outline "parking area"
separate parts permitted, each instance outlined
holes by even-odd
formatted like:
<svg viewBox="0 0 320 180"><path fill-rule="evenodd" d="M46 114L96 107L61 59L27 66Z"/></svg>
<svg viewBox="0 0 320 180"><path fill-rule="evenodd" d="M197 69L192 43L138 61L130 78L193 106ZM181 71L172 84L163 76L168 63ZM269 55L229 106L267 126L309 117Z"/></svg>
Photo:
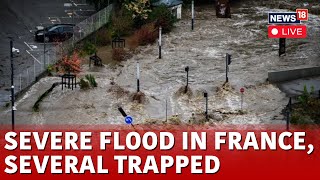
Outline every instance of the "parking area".
<svg viewBox="0 0 320 180"><path fill-rule="evenodd" d="M38 27L47 27L54 24L67 23L77 24L91 15L96 12L93 6L86 4L86 0L30 0L26 1L14 0L0 0L0 25L1 27L0 38L0 105L9 100L10 76L11 72L10 67L10 50L9 46L10 38L12 38L14 42L14 48L16 52L14 56L14 68L15 74L18 74L27 68L34 66L37 64L38 68L43 65L42 69L45 68L45 64L41 63L42 59L45 57L48 64L55 54L52 49L54 44L50 43L40 43L34 41L34 34Z"/></svg>

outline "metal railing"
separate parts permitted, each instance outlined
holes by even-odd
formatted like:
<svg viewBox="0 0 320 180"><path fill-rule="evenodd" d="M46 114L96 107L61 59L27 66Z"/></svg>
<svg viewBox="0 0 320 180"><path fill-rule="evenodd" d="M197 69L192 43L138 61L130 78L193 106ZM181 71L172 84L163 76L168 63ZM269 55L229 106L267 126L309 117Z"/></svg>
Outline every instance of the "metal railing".
<svg viewBox="0 0 320 180"><path fill-rule="evenodd" d="M113 9L113 5L111 3L109 6L92 15L92 16L75 25L74 30L74 36L71 38L63 42L57 44L53 47L46 50L46 53L41 53L43 54L36 57L30 53L30 55L33 60L33 64L18 74L15 74L14 79L15 91L17 94L37 81L39 76L46 71L48 66L57 63L61 59L63 55L61 52L61 48L67 49L73 48L74 44L80 41L103 26L109 22L112 9Z"/></svg>

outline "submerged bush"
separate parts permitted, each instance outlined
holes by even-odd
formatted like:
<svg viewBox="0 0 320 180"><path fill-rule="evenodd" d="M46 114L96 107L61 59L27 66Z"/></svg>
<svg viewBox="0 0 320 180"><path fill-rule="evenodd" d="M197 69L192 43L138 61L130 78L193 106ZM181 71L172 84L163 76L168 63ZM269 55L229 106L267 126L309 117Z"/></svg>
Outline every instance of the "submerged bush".
<svg viewBox="0 0 320 180"><path fill-rule="evenodd" d="M92 88L97 87L98 84L97 83L94 76L90 74L86 74L88 75L85 75L85 77L80 79L80 89L85 90Z"/></svg>
<svg viewBox="0 0 320 180"><path fill-rule="evenodd" d="M94 76L90 74L86 74L88 75L85 75L85 77L88 81L91 87L97 87L97 83Z"/></svg>
<svg viewBox="0 0 320 180"><path fill-rule="evenodd" d="M143 26L138 30L134 33L133 38L136 38L138 42L139 45L144 45L151 44L155 42L158 36L158 31L155 27L153 23L151 23Z"/></svg>
<svg viewBox="0 0 320 180"><path fill-rule="evenodd" d="M112 58L114 61L118 61L118 62L126 60L128 56L128 54L125 49L121 48L115 48L113 49L112 50Z"/></svg>
<svg viewBox="0 0 320 180"><path fill-rule="evenodd" d="M97 49L95 45L90 42L86 41L84 45L82 51L84 54L85 55L90 55L88 56L95 54L97 51Z"/></svg>
<svg viewBox="0 0 320 180"><path fill-rule="evenodd" d="M83 78L80 78L80 84L79 82L80 88L80 89L85 90L90 88L90 86L89 81Z"/></svg>

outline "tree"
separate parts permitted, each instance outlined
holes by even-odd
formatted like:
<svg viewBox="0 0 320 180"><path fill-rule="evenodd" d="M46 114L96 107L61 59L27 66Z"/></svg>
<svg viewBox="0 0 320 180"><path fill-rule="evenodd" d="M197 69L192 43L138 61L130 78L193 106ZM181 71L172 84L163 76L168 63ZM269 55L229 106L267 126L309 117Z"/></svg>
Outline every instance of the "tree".
<svg viewBox="0 0 320 180"><path fill-rule="evenodd" d="M63 73L73 73L77 74L81 72L81 60L77 52L75 52L70 56L64 56L57 64L57 68L58 72Z"/></svg>
<svg viewBox="0 0 320 180"><path fill-rule="evenodd" d="M134 21L134 24L136 28L140 28L145 23L148 18L149 14L151 11L150 1L148 0L126 0L124 4L124 6L131 14Z"/></svg>

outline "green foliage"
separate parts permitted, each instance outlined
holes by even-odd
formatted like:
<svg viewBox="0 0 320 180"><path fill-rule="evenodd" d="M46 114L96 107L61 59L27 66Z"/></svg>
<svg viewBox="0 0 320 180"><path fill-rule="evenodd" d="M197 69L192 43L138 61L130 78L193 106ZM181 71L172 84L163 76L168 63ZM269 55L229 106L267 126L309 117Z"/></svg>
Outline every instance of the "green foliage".
<svg viewBox="0 0 320 180"><path fill-rule="evenodd" d="M113 15L112 20L112 30L116 36L124 36L128 35L132 33L132 30L134 22L131 16L128 11L122 10L120 12Z"/></svg>
<svg viewBox="0 0 320 180"><path fill-rule="evenodd" d="M308 90L306 85L304 85L304 89L302 95L301 94L298 98L298 100L302 105L307 106L313 93L314 93L314 86L311 86L310 93Z"/></svg>
<svg viewBox="0 0 320 180"><path fill-rule="evenodd" d="M167 33L171 31L173 29L174 25L175 21L176 23L176 18L166 6L162 5L153 9L149 16L149 21L154 22L157 29L160 25L162 28L163 33Z"/></svg>
<svg viewBox="0 0 320 180"><path fill-rule="evenodd" d="M92 86L92 88L97 87L98 84L97 83L94 76L90 74L86 74L84 78L80 78L80 89L85 90L90 89Z"/></svg>
<svg viewBox="0 0 320 180"><path fill-rule="evenodd" d="M143 26L138 30L134 33L134 38L136 38L138 42L139 45L144 45L151 44L155 42L158 36L158 32L153 23L151 23Z"/></svg>
<svg viewBox="0 0 320 180"><path fill-rule="evenodd" d="M95 45L88 41L86 42L85 43L83 47L83 50L82 50L85 55L90 55L88 56L95 54L97 51L97 49Z"/></svg>
<svg viewBox="0 0 320 180"><path fill-rule="evenodd" d="M317 123L315 124L320 124L320 118L319 120L320 114L320 99L315 98L311 97L314 92L314 86L311 86L310 91L308 91L308 89L306 85L305 84L302 95L301 94L298 98L299 103L295 104L293 104L293 108L291 118L291 123L301 125L312 124Z"/></svg>
<svg viewBox="0 0 320 180"><path fill-rule="evenodd" d="M111 43L113 34L114 34L113 30L109 27L110 28L103 28L96 33L96 44L99 46L105 46Z"/></svg>
<svg viewBox="0 0 320 180"><path fill-rule="evenodd" d="M86 74L88 75L85 75L85 77L88 81L91 87L97 87L97 83L94 76L90 74Z"/></svg>
<svg viewBox="0 0 320 180"><path fill-rule="evenodd" d="M85 90L89 89L90 87L89 81L83 78L80 78L80 84L79 82L80 88L80 89Z"/></svg>
<svg viewBox="0 0 320 180"><path fill-rule="evenodd" d="M47 70L46 70L49 76L50 75L51 76L55 69L55 66L51 64L47 66Z"/></svg>
<svg viewBox="0 0 320 180"><path fill-rule="evenodd" d="M127 10L132 18L134 23L133 24L136 29L140 28L142 26L147 23L148 18L151 11L150 3L149 0L125 0L125 2L123 5L123 9Z"/></svg>
<svg viewBox="0 0 320 180"><path fill-rule="evenodd" d="M289 121L293 124L298 125L302 125L313 124L313 121L311 117L310 116L297 113L294 113L291 117L291 121Z"/></svg>

